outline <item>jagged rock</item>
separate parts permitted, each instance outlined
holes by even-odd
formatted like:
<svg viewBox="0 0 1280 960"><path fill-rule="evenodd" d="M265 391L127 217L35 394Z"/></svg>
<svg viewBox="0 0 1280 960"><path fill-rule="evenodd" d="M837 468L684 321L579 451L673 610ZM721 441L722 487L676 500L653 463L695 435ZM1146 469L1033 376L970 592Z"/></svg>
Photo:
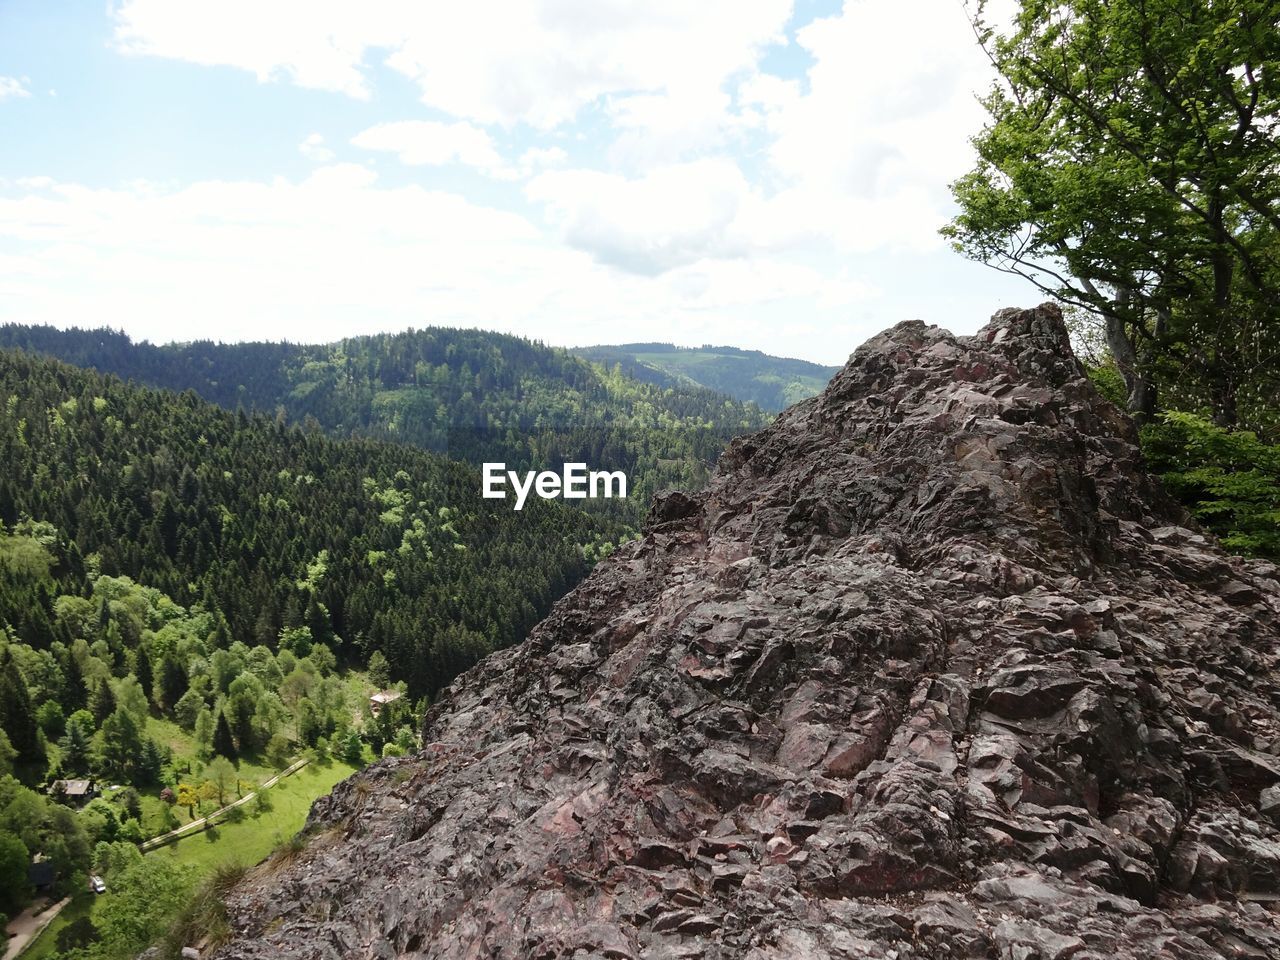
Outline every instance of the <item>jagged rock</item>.
<svg viewBox="0 0 1280 960"><path fill-rule="evenodd" d="M521 646L494 655L458 680L428 713L421 754L378 763L314 805L302 854L255 870L227 899L233 938L217 955L238 958L385 957L852 958L1260 958L1280 956L1280 838L1275 821L1280 770L1280 589L1275 566L1230 557L1198 531L1143 470L1132 423L1096 392L1072 355L1057 309L1004 310L972 338L905 322L864 344L822 395L784 412L770 428L730 445L705 491L658 498L645 536L606 560Z"/></svg>
<svg viewBox="0 0 1280 960"><path fill-rule="evenodd" d="M1261 791L1260 800L1260 811L1274 819L1280 819L1280 785L1275 785L1267 788Z"/></svg>

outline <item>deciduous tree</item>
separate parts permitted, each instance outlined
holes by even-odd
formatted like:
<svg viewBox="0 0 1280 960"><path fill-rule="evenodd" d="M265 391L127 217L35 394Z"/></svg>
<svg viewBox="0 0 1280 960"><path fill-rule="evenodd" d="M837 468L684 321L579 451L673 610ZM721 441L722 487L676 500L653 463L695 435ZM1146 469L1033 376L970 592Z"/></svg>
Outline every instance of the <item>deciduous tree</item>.
<svg viewBox="0 0 1280 960"><path fill-rule="evenodd" d="M1255 420L1274 405L1280 385L1280 188L1280 15L1273 0L1022 0L1012 31L1001 36L985 22L981 0L974 23L1000 79L984 102L992 119L974 141L980 158L975 169L952 186L962 211L944 231L966 255L1027 278L1044 291L1101 316L1112 355L1127 383L1130 410L1148 420L1156 410L1161 387L1182 405L1205 406L1224 427Z"/></svg>

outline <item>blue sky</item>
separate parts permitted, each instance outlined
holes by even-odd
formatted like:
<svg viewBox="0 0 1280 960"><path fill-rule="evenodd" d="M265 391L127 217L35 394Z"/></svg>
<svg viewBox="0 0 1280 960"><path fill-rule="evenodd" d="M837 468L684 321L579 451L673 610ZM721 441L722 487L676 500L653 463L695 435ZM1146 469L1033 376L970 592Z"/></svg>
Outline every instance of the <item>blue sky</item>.
<svg viewBox="0 0 1280 960"><path fill-rule="evenodd" d="M728 343L835 364L875 331L910 316L969 332L1000 306L1036 301L1035 291L949 251L936 233L952 212L946 185L973 162L967 140L984 119L973 97L991 82L958 0L922 0L910 10L887 0L701 0L505 0L482 10L401 0L225 0L3 1L0 20L0 320L121 327L140 339L331 339L350 334L436 324L501 329L564 345L635 340Z"/></svg>

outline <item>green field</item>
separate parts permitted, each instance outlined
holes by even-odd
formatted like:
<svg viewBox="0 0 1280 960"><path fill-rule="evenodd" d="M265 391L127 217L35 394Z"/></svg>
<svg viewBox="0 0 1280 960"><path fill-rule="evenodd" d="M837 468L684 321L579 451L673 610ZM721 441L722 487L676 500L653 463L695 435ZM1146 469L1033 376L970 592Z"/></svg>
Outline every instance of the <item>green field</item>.
<svg viewBox="0 0 1280 960"><path fill-rule="evenodd" d="M166 858L171 862L191 868L198 877L208 876L217 867L225 865L251 866L266 858L277 846L297 833L303 824L313 801L331 791L336 784L356 771L352 767L336 760L326 765L310 764L269 790L271 810L247 816L239 822L227 822L149 853L146 858ZM109 890L103 895L80 894L21 956L25 960L41 960L58 957L56 942L58 932L79 917L87 914L92 917L114 894ZM155 930L157 937L165 931ZM246 807L254 808L252 800Z"/></svg>

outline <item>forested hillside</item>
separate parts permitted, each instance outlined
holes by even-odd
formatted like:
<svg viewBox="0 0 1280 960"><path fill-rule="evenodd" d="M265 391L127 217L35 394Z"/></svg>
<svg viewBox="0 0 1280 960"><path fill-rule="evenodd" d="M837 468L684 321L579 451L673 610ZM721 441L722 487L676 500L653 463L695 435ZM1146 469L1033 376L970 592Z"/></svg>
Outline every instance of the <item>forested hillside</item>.
<svg viewBox="0 0 1280 960"><path fill-rule="evenodd" d="M796 359L776 357L757 351L725 346L680 347L665 343L633 343L578 348L573 353L606 366L620 365L622 372L637 379L663 386L700 385L775 412L820 392L838 369Z"/></svg>
<svg viewBox="0 0 1280 960"><path fill-rule="evenodd" d="M517 641L627 530L620 523L533 497L521 513L480 496L479 471L428 452L372 439L337 440L269 416L222 410L192 394L152 390L19 351L0 351L0 625L0 915L22 909L35 890L27 870L33 856L48 860L57 894L83 891L91 870L108 877L115 911L81 918L58 943L95 943L93 956L130 956L150 940L136 918L154 902L148 878L164 875L174 883L149 925L163 924L202 871L166 874L142 865L133 844L197 820L303 757L321 768L304 784L328 784L370 757L412 750L423 700L494 648ZM408 694L373 711L368 695L389 686ZM66 781L97 783L97 799L63 795ZM250 809L255 821L271 809L265 797ZM258 844L266 828L240 828Z"/></svg>
<svg viewBox="0 0 1280 960"><path fill-rule="evenodd" d="M475 330L431 329L349 339L325 345L262 343L216 344L208 341L160 346L132 342L125 334L104 330L62 330L12 325L0 326L0 346L20 348L172 391L191 390L226 409L265 413L295 423L309 423L335 435L394 439L472 463L495 460L523 469L540 469L568 460L586 462L594 468L625 471L631 480L628 502L607 504L610 512L636 522L652 494L665 486L697 487L729 438L761 427L769 417L760 409L691 383L653 384L518 337Z"/></svg>

